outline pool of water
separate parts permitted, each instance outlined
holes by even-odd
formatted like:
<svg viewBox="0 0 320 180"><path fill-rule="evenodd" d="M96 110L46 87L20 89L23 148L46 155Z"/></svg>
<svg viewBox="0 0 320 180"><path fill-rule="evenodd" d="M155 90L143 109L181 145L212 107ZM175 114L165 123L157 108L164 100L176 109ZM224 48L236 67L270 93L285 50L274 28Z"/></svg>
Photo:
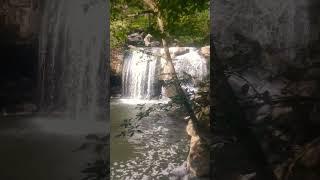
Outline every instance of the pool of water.
<svg viewBox="0 0 320 180"><path fill-rule="evenodd" d="M134 108L139 104L146 103L146 107L155 103L159 103L159 101L141 101L118 99L113 99L110 104L111 122L111 150L110 154L111 166L111 180L121 180L164 179L168 179L173 176L173 170L182 164L187 158L189 148L188 137L185 131L186 123L183 118L183 115L175 113L155 113L149 117L143 119L140 123L143 133L138 133L131 137L114 137L122 131L120 125L124 119L133 117L138 113L138 109Z"/></svg>
<svg viewBox="0 0 320 180"><path fill-rule="evenodd" d="M104 135L108 127L106 121L80 121L64 119L58 116L48 116L27 116L5 117L0 117L0 156L1 162L0 169L0 179L7 180L79 180L85 178L86 174L80 172L87 168L87 164L93 162L98 158L98 154L93 153L92 148L84 149L80 151L74 151L87 141L85 136L91 133Z"/></svg>

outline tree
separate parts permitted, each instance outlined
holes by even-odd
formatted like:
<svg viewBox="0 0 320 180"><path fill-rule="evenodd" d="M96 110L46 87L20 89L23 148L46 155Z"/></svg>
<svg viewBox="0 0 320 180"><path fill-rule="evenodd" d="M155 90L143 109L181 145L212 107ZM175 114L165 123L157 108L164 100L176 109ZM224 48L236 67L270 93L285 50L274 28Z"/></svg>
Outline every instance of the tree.
<svg viewBox="0 0 320 180"><path fill-rule="evenodd" d="M193 125L193 129L199 138L197 141L201 141L201 146L207 148L208 143L208 139L203 131L200 131L200 125L198 117L201 117L196 115L195 100L190 100L188 95L182 87L177 75L169 50L169 42L177 35L184 38L186 36L181 36L178 29L184 23L188 23L189 19L196 20L193 22L198 22L194 16L191 15L202 13L207 14L200 17L205 17L204 23L205 28L190 29L186 28L186 35L192 38L197 35L202 36L198 39L203 39L202 42L209 37L209 0L199 0L195 1L191 0L157 0L129 1L123 0L123 5L115 4L114 9L114 22L120 21L129 22L132 17L138 18L147 12L151 16L150 21L151 27L149 27L156 36L161 39L165 54L166 65L169 69L166 73L165 84L165 89L176 92L170 97L176 104L179 104L179 107L183 107L188 115ZM124 126L129 127L127 133L121 133L122 136L127 135L133 135L134 131L134 125L131 124L131 119L125 121ZM137 115L136 120L139 120L154 111L154 107L152 107ZM119 40L123 42L126 37L121 36L117 36ZM129 24L125 32L129 32ZM200 33L193 33L200 29ZM138 13L135 12L138 6ZM114 34L119 33L115 30ZM193 27L197 27L200 25L196 25ZM205 98L208 102L206 94ZM134 8L133 5L137 5ZM189 26L185 24L187 28ZM192 32L189 35L188 32ZM160 107L161 109L166 107ZM131 5L129 9L129 4ZM111 25L112 27L112 20Z"/></svg>
<svg viewBox="0 0 320 180"><path fill-rule="evenodd" d="M184 1L182 0L156 0L154 2L162 16L166 38L168 42L175 39L184 44L193 45L201 45L208 44L210 31L209 26L210 22L209 17L209 0L199 0L195 1L189 0ZM122 46L125 42L126 36L130 31L132 29L142 29L150 33L157 38L161 38L162 34L157 23L157 15L145 1L133 0L111 0L111 19L110 23L111 39L111 47Z"/></svg>
<svg viewBox="0 0 320 180"><path fill-rule="evenodd" d="M174 23L174 19L177 18L186 13L191 13L192 11L196 11L202 8L209 8L205 5L209 5L208 1L201 0L196 2L188 0L174 0L170 1L160 0L145 0L143 1L156 16L157 23L160 33L163 47L165 52L165 56L166 62L169 68L169 71L171 75L171 85L167 86L167 88L170 87L176 91L176 95L180 97L182 104L186 110L190 117L193 123L195 130L197 134L201 134L199 130L197 117L196 117L191 103L181 86L176 73L172 60L169 50L167 39L168 35L166 31L166 27L171 25Z"/></svg>
<svg viewBox="0 0 320 180"><path fill-rule="evenodd" d="M188 22L190 14L195 14L201 12L208 12L210 0L200 0L196 1L190 0L145 0L141 1L137 0L123 0L119 1L111 0L112 11L111 14L111 42L113 38L118 42L110 43L115 45L124 43L125 35L133 26L128 25L131 21L130 17L139 18L140 15L147 13L152 15L152 25L153 33L161 39L165 53L165 57L170 77L167 80L166 88L174 90L176 96L179 96L183 105L196 126L197 122L191 103L181 86L176 73L169 50L168 39L174 37L174 33L171 37L169 32L175 33L178 32L175 27L179 24L179 20L184 19L184 22ZM208 28L209 26L209 14L207 14L207 18L205 23ZM209 34L209 27L206 32ZM143 26L142 22L139 27ZM193 32L192 36L196 36ZM203 36L208 36L206 33Z"/></svg>

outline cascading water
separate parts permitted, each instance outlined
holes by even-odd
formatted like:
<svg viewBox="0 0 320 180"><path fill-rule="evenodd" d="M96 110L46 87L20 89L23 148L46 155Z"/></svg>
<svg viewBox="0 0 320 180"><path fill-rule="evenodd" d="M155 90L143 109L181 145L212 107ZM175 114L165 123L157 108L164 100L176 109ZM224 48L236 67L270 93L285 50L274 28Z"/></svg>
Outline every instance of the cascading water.
<svg viewBox="0 0 320 180"><path fill-rule="evenodd" d="M154 54L158 53L158 49L150 48L142 48L138 50L134 50L125 57L124 62L122 74L122 82L123 86L122 90L123 96L132 98L136 98L140 99L145 98L153 98L159 96L160 92L159 87L159 78L160 58ZM145 53L149 51L151 53Z"/></svg>
<svg viewBox="0 0 320 180"><path fill-rule="evenodd" d="M141 48L132 50L128 52L124 59L123 69L122 74L122 96L137 99L147 99L159 97L161 94L160 75L165 67L164 50L161 48L153 47L155 48L144 47L146 48ZM187 85L189 89L195 89L196 83L203 80L208 74L208 70L207 63L206 59L199 53L199 49L192 47L171 47L169 50L174 63L175 69L179 78L183 78L187 74L192 77L192 81Z"/></svg>
<svg viewBox="0 0 320 180"><path fill-rule="evenodd" d="M186 74L192 77L191 81L184 85L188 87L187 88L196 90L195 89L196 85L197 86L198 82L202 81L206 78L209 73L208 69L207 60L199 53L199 49L193 47L189 47L184 49L188 51L188 52L184 54L176 56L173 59L173 63L176 71L179 78L183 79ZM179 50L178 48L172 48L172 50L173 54Z"/></svg>
<svg viewBox="0 0 320 180"><path fill-rule="evenodd" d="M44 4L40 41L40 60L39 64L40 74L39 80L40 86L40 106L43 111L60 111L70 115L74 119L89 119L96 118L96 116L105 113L106 102L105 101L108 95L107 86L108 81L107 74L108 69L106 52L107 48L107 43L106 39L107 31L107 23L106 16L107 10L106 3L102 0L47 0Z"/></svg>

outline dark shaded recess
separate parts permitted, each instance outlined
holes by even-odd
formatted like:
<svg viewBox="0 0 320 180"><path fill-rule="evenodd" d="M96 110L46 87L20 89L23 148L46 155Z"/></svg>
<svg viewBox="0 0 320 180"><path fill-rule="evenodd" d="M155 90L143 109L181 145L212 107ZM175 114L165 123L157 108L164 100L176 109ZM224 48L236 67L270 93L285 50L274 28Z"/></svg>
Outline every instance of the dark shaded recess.
<svg viewBox="0 0 320 180"><path fill-rule="evenodd" d="M310 27L310 31L313 32L317 33L317 39L312 39L312 40L307 48L308 48L308 51L310 58L314 59L320 57L320 18L319 14L320 10L320 1L316 0L310 0L309 9L309 17ZM315 64L320 65L320 61Z"/></svg>
<svg viewBox="0 0 320 180"><path fill-rule="evenodd" d="M211 92L211 117L211 129L214 135L217 139L213 139L213 144L216 145L211 151L211 178L219 180L232 179L233 177L232 173L237 173L244 174L252 172L256 172L257 174L256 178L260 180L270 180L275 179L271 169L268 164L262 148L249 127L249 124L246 119L244 113L239 104L230 85L228 83L221 60L216 53L213 36L211 36L210 45L211 43L211 53L212 63L210 68ZM223 141L230 141L220 148L217 145L223 143ZM236 137L236 141L234 141L234 137Z"/></svg>
<svg viewBox="0 0 320 180"><path fill-rule="evenodd" d="M256 59L261 59L262 51L263 50L259 42L243 35L239 33L234 33L233 35L235 40L238 42L232 46L232 51L236 53L231 57L222 61L222 63L227 64L232 68L241 67L247 68L251 66L251 67L258 64L260 62Z"/></svg>
<svg viewBox="0 0 320 180"><path fill-rule="evenodd" d="M111 94L120 94L121 92L122 80L121 76L111 74L110 76L111 92L112 90Z"/></svg>
<svg viewBox="0 0 320 180"><path fill-rule="evenodd" d="M0 87L0 108L6 108L7 111L16 111L15 105L25 103L31 103L35 101L34 96L37 80L37 63L38 51L37 44L35 40L29 41L25 41L18 39L14 33L16 29L15 25L8 28L0 27L0 36L1 40L0 45Z"/></svg>
<svg viewBox="0 0 320 180"><path fill-rule="evenodd" d="M317 25L319 27L320 24L319 23L320 17L319 16L320 2L317 0L309 0L310 4L309 2L309 13L310 23L314 25Z"/></svg>

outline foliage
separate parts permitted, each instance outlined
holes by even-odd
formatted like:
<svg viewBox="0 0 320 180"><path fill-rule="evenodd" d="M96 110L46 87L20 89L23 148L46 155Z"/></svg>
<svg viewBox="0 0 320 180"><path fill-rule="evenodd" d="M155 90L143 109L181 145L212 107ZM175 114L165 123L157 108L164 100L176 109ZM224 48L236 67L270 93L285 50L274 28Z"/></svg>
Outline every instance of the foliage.
<svg viewBox="0 0 320 180"><path fill-rule="evenodd" d="M110 26L110 37L111 35L110 43L111 47L115 48L116 47L121 46L122 43L125 42L126 38L127 33L128 35L129 29L129 23L125 21L119 20L113 20Z"/></svg>
<svg viewBox="0 0 320 180"><path fill-rule="evenodd" d="M210 31L209 28L209 0L199 0L195 1L191 0L155 0L163 17L165 18L165 30L167 33L168 38L171 42L175 40L179 42L182 45L203 45L208 43ZM142 1L134 0L111 0L111 21L110 23L111 47L123 46L125 44L128 33L129 33L138 29L152 34L154 37L159 38L161 34L156 23L156 16Z"/></svg>
<svg viewBox="0 0 320 180"><path fill-rule="evenodd" d="M181 44L186 45L190 45L199 46L208 44L210 36L210 32L209 25L210 22L208 17L209 13L209 9L201 11L195 14L190 14L186 16L181 17L179 22L174 23L174 28L170 28L169 31L169 39L177 39Z"/></svg>
<svg viewBox="0 0 320 180"><path fill-rule="evenodd" d="M174 38L178 39L181 43L185 44L204 43L209 42L208 39L210 31L209 28L209 5L210 1L206 0L196 0L198 1L190 0L155 0L158 6L161 13L165 20L165 31L167 31L169 39L173 39Z"/></svg>

